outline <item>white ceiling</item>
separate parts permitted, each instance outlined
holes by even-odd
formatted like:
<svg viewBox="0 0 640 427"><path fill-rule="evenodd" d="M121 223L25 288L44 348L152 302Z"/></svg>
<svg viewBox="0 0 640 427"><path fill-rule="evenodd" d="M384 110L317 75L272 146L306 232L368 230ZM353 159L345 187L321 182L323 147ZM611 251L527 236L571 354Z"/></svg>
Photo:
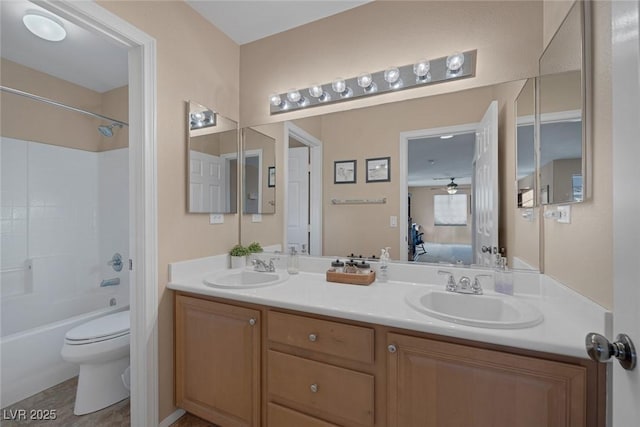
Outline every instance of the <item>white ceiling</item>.
<svg viewBox="0 0 640 427"><path fill-rule="evenodd" d="M410 140L408 146L408 186L421 186L444 187L450 183L450 178L455 178L455 183L459 185L471 185L472 167L475 148L475 132L455 135L449 139L442 139L438 137L420 138Z"/></svg>
<svg viewBox="0 0 640 427"><path fill-rule="evenodd" d="M233 1L217 0L186 0L189 5L238 44L245 44L275 34L342 12L367 3L372 0L294 0L284 1L262 0Z"/></svg>
<svg viewBox="0 0 640 427"><path fill-rule="evenodd" d="M23 24L22 18L27 10L34 10L53 15L42 8L25 0L0 0L0 41L0 50L2 57L30 68L32 68L101 93L128 84L128 61L127 50L80 27L64 19L57 17L63 23L68 35L62 42L52 42L41 39L29 32Z"/></svg>

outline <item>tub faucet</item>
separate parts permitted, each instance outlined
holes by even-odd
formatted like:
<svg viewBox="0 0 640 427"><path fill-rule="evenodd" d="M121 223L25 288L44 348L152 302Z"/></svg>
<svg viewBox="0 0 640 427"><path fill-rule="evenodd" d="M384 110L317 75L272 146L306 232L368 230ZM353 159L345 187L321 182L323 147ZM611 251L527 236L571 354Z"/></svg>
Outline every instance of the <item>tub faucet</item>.
<svg viewBox="0 0 640 427"><path fill-rule="evenodd" d="M268 264L264 261L258 258L252 260L252 263L254 267L254 271L263 272L275 272L275 266L273 262L276 258L270 258Z"/></svg>

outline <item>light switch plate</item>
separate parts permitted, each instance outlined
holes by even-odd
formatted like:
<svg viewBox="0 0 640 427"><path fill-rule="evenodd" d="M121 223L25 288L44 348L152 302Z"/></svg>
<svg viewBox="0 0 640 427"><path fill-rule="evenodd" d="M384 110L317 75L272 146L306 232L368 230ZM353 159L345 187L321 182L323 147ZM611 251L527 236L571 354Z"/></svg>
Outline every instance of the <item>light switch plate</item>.
<svg viewBox="0 0 640 427"><path fill-rule="evenodd" d="M390 216L390 227L392 228L396 228L398 225L397 220L397 216Z"/></svg>
<svg viewBox="0 0 640 427"><path fill-rule="evenodd" d="M252 222L255 223L262 222L262 215L260 214L253 214L252 217Z"/></svg>
<svg viewBox="0 0 640 427"><path fill-rule="evenodd" d="M210 224L223 224L224 222L224 215L222 214L210 214Z"/></svg>
<svg viewBox="0 0 640 427"><path fill-rule="evenodd" d="M558 206L557 209L558 214L557 221L559 223L564 223L568 224L571 223L571 206L569 205L564 205L562 206Z"/></svg>

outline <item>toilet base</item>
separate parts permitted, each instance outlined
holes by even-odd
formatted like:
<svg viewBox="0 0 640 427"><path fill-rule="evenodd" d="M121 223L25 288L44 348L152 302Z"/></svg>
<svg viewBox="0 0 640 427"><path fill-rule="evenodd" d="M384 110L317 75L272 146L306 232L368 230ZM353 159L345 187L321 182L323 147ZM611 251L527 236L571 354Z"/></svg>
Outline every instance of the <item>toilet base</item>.
<svg viewBox="0 0 640 427"><path fill-rule="evenodd" d="M129 356L109 362L95 364L80 364L80 371L77 388L74 411L74 415L82 415L97 411L107 407L129 397L129 390L126 389L121 378L122 374L129 365Z"/></svg>

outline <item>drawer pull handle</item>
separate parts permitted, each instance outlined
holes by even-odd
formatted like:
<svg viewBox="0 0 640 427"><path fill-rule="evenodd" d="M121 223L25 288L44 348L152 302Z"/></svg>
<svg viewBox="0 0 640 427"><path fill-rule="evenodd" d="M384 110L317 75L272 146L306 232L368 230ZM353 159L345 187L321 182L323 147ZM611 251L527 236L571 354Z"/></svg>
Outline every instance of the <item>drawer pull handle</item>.
<svg viewBox="0 0 640 427"><path fill-rule="evenodd" d="M317 340L317 335L315 334L309 334L308 338L310 342L316 342Z"/></svg>
<svg viewBox="0 0 640 427"><path fill-rule="evenodd" d="M251 318L249 321L249 323L252 327L253 326L256 324L256 320L255 318Z"/></svg>
<svg viewBox="0 0 640 427"><path fill-rule="evenodd" d="M312 393L317 393L319 388L317 384L313 383L315 384L311 384L310 389Z"/></svg>
<svg viewBox="0 0 640 427"><path fill-rule="evenodd" d="M388 351L391 353L395 353L397 350L396 346L392 344L391 343L388 347Z"/></svg>

